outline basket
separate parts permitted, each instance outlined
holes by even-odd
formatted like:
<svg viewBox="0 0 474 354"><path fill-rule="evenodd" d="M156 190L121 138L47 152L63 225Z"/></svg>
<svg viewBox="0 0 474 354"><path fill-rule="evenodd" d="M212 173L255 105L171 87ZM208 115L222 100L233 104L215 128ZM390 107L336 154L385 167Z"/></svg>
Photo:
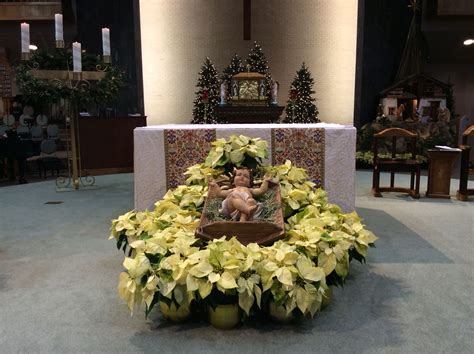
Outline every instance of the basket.
<svg viewBox="0 0 474 354"><path fill-rule="evenodd" d="M196 231L196 236L207 241L224 236L228 239L234 236L243 244L256 243L262 245L268 245L283 237L285 233L284 225L283 212L281 206L280 186L272 183L269 187L268 193L275 191L273 201L278 207L274 214L274 222L261 220L243 221L210 221L207 216L208 212L208 208L214 196L208 196L205 203L201 217L200 223Z"/></svg>

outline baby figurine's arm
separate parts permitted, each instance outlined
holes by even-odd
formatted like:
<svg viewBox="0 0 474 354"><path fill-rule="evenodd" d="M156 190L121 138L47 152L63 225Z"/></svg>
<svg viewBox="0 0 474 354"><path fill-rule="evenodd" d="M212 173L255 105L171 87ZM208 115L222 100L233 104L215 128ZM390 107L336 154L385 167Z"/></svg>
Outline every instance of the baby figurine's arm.
<svg viewBox="0 0 474 354"><path fill-rule="evenodd" d="M260 187L259 188L251 189L250 190L252 194L254 197L259 196L265 194L268 190L269 186L268 185L271 180L271 179L267 174L266 176L265 174L264 179Z"/></svg>
<svg viewBox="0 0 474 354"><path fill-rule="evenodd" d="M222 190L218 184L213 180L209 180L208 184L209 190L208 194L213 196L218 197L224 198L228 196L228 194L233 190Z"/></svg>

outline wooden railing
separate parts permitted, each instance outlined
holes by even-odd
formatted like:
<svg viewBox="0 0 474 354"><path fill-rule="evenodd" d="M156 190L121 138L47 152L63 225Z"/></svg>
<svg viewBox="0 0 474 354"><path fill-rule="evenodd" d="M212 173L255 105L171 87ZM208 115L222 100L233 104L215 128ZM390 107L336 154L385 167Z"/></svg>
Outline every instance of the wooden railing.
<svg viewBox="0 0 474 354"><path fill-rule="evenodd" d="M0 3L10 3L14 2L19 3L49 3L53 2L54 3L61 3L61 0L51 0L47 1L41 0L0 0Z"/></svg>
<svg viewBox="0 0 474 354"><path fill-rule="evenodd" d="M441 16L474 16L474 0L438 0L438 5L437 14Z"/></svg>
<svg viewBox="0 0 474 354"><path fill-rule="evenodd" d="M9 1L0 0L0 20L54 20L54 13L62 13L62 5L61 0L37 1L23 1L19 0Z"/></svg>

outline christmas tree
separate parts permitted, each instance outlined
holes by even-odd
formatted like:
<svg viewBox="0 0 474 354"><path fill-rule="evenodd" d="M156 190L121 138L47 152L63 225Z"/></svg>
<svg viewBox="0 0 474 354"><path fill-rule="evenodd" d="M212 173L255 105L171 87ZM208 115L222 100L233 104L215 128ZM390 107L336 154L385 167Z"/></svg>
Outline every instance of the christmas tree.
<svg viewBox="0 0 474 354"><path fill-rule="evenodd" d="M221 77L222 81L226 83L228 90L230 89L231 85L231 80L233 76L245 70L244 67L242 60L238 54L234 54L229 65L223 70L223 73Z"/></svg>
<svg viewBox="0 0 474 354"><path fill-rule="evenodd" d="M249 72L257 72L263 74L267 74L269 69L268 65L268 61L260 45L256 42L254 42L254 46L249 52L246 62Z"/></svg>
<svg viewBox="0 0 474 354"><path fill-rule="evenodd" d="M286 114L285 123L316 123L320 122L318 116L319 112L315 104L313 103L316 99L310 96L316 92L313 89L314 81L307 67L306 67L304 62L297 73L291 85L289 94L288 103L285 110Z"/></svg>
<svg viewBox="0 0 474 354"><path fill-rule="evenodd" d="M194 103L192 124L214 124L218 123L217 119L214 116L214 108L218 105L219 99L218 79L218 75L214 65L210 59L207 57L200 70L197 85L198 89Z"/></svg>
<svg viewBox="0 0 474 354"><path fill-rule="evenodd" d="M268 61L260 45L256 42L254 42L254 46L249 52L248 57L246 60L246 70L252 72L257 72L261 74L265 75L265 83L268 100L270 100L272 82L272 78L268 71L269 71Z"/></svg>

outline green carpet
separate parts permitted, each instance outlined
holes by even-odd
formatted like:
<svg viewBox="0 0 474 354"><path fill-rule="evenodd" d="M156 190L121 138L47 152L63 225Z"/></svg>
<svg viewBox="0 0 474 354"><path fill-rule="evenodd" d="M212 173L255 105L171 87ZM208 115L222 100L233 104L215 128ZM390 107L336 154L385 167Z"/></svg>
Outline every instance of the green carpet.
<svg viewBox="0 0 474 354"><path fill-rule="evenodd" d="M372 172L357 171L356 209L379 238L376 249L371 249L366 265L352 263L349 277L344 288L335 290L333 303L314 319L291 325L277 325L260 320L248 321L237 330L220 331L211 327L203 320L181 325L168 324L157 312L145 321L143 311L137 311L132 318L127 308L118 298L116 289L123 256L107 238L110 219L133 208L133 175L115 175L98 177L96 183L98 189L56 193L54 181L49 181L1 188L0 251L0 353L30 352L126 352L201 353L219 352L234 353L331 353L439 353L469 353L474 349L474 273L473 269L474 199L464 202L423 198L415 200L397 193L386 193L383 198L373 198L370 193ZM421 192L426 192L426 177L422 177ZM451 194L455 193L458 181L453 179ZM44 204L47 202L63 202L59 204Z"/></svg>

